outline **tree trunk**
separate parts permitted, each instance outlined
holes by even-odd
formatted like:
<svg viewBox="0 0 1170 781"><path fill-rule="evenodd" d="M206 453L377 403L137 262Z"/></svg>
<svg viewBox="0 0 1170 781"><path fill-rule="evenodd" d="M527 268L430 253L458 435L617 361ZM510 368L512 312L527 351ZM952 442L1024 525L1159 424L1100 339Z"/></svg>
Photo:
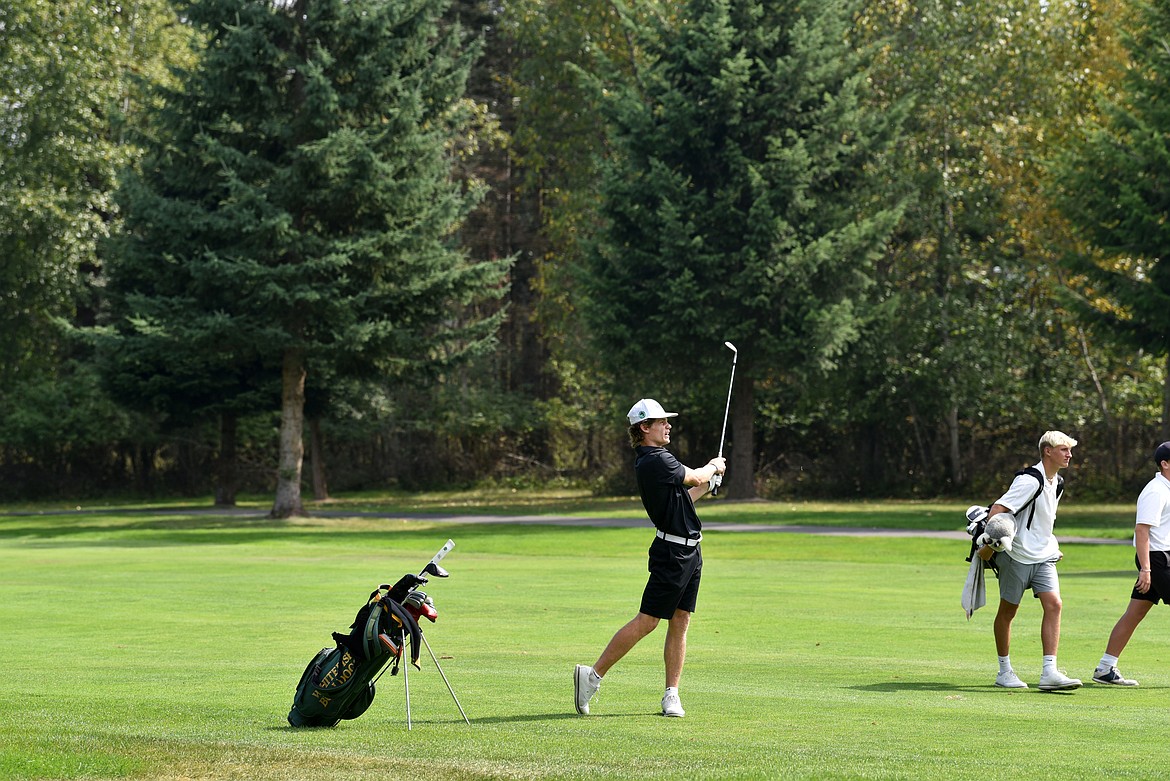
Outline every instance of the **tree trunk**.
<svg viewBox="0 0 1170 781"><path fill-rule="evenodd" d="M217 463L215 493L215 506L235 506L238 486L237 459L237 416L233 413L225 412L220 415L220 445Z"/></svg>
<svg viewBox="0 0 1170 781"><path fill-rule="evenodd" d="M310 436L310 452L311 472L314 500L323 501L329 499L324 462L323 443L319 418L314 417L309 420Z"/></svg>
<svg viewBox="0 0 1170 781"><path fill-rule="evenodd" d="M1170 441L1170 352L1168 352L1166 358L1166 362L1164 374L1163 403L1161 426L1161 435L1162 441Z"/></svg>
<svg viewBox="0 0 1170 781"><path fill-rule="evenodd" d="M949 438L949 457L951 465L951 474L952 486L956 488L961 487L965 484L965 476L963 468L960 438L959 412L957 404L952 403L947 412L946 422Z"/></svg>
<svg viewBox="0 0 1170 781"><path fill-rule="evenodd" d="M304 454L303 433L306 370L304 351L290 348L284 352L282 370L282 399L279 456L275 502L270 516L274 518L286 518L303 514L301 495L301 480Z"/></svg>
<svg viewBox="0 0 1170 781"><path fill-rule="evenodd" d="M1114 424L1108 402L1107 396L1091 358L1085 334L1083 328L1077 327L1076 332L1081 350L1082 357L1096 393L1105 429L1113 443L1110 448L1112 459L1112 477L1121 478L1124 451L1121 433L1121 428Z"/></svg>
<svg viewBox="0 0 1170 781"><path fill-rule="evenodd" d="M729 447L725 448L724 454L728 459L727 473L725 485L727 498L736 499L750 499L756 496L754 477L754 384L750 378L743 378L733 389L731 412L731 430L732 434Z"/></svg>

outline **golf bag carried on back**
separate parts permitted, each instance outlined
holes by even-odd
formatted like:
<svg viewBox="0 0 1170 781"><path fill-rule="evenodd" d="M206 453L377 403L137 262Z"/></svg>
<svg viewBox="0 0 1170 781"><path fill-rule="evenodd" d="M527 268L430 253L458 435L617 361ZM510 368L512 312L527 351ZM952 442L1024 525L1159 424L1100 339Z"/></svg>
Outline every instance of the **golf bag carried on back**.
<svg viewBox="0 0 1170 781"><path fill-rule="evenodd" d="M343 719L355 719L367 710L375 696L374 680L389 663L392 675L397 675L404 647L409 640L411 664L418 668L421 634L415 615L403 605L417 586L427 582L425 577L407 574L392 588L383 584L372 592L366 605L359 610L348 634L332 633L336 646L323 648L308 664L298 684L287 720L292 727L331 727Z"/></svg>

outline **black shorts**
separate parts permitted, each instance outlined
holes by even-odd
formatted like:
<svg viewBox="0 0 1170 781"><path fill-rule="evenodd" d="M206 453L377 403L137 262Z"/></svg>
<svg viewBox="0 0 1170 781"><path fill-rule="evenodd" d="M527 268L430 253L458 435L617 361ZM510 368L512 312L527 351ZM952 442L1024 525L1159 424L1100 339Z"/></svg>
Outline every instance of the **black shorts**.
<svg viewBox="0 0 1170 781"><path fill-rule="evenodd" d="M682 610L691 613L695 612L701 576L702 560L700 545L692 547L671 543L656 537L648 550L648 568L650 575L642 597L640 612L662 619L672 619L676 610Z"/></svg>
<svg viewBox="0 0 1170 781"><path fill-rule="evenodd" d="M1157 604L1160 600L1165 604L1170 605L1170 552L1150 550L1151 585L1149 591L1143 594L1135 586L1131 594L1132 599L1149 601ZM1140 571L1140 564L1135 553L1135 565Z"/></svg>

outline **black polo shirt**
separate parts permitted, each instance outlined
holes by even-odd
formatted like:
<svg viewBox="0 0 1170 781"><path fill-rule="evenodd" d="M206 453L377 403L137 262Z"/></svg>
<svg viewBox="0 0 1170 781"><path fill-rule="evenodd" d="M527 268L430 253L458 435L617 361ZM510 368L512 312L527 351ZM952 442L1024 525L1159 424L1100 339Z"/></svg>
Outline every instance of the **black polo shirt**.
<svg viewBox="0 0 1170 781"><path fill-rule="evenodd" d="M701 525L692 499L684 482L686 469L665 447L638 446L635 450L636 455L634 466L638 485L644 507L655 527L662 532L682 537L696 538L700 536Z"/></svg>

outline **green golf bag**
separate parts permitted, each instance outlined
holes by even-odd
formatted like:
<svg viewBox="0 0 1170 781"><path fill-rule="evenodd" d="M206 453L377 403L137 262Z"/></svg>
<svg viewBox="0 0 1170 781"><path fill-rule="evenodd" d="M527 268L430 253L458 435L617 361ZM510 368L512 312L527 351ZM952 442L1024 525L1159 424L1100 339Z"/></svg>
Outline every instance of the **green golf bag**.
<svg viewBox="0 0 1170 781"><path fill-rule="evenodd" d="M308 664L298 684L287 720L292 727L333 727L341 720L357 718L368 709L375 696L374 680L389 663L392 675L397 674L404 646L409 638L411 664L418 668L421 634L416 619L399 603L423 578L407 574L393 589L383 585L372 592L366 605L359 610L348 635L332 633L336 646L323 648Z"/></svg>

